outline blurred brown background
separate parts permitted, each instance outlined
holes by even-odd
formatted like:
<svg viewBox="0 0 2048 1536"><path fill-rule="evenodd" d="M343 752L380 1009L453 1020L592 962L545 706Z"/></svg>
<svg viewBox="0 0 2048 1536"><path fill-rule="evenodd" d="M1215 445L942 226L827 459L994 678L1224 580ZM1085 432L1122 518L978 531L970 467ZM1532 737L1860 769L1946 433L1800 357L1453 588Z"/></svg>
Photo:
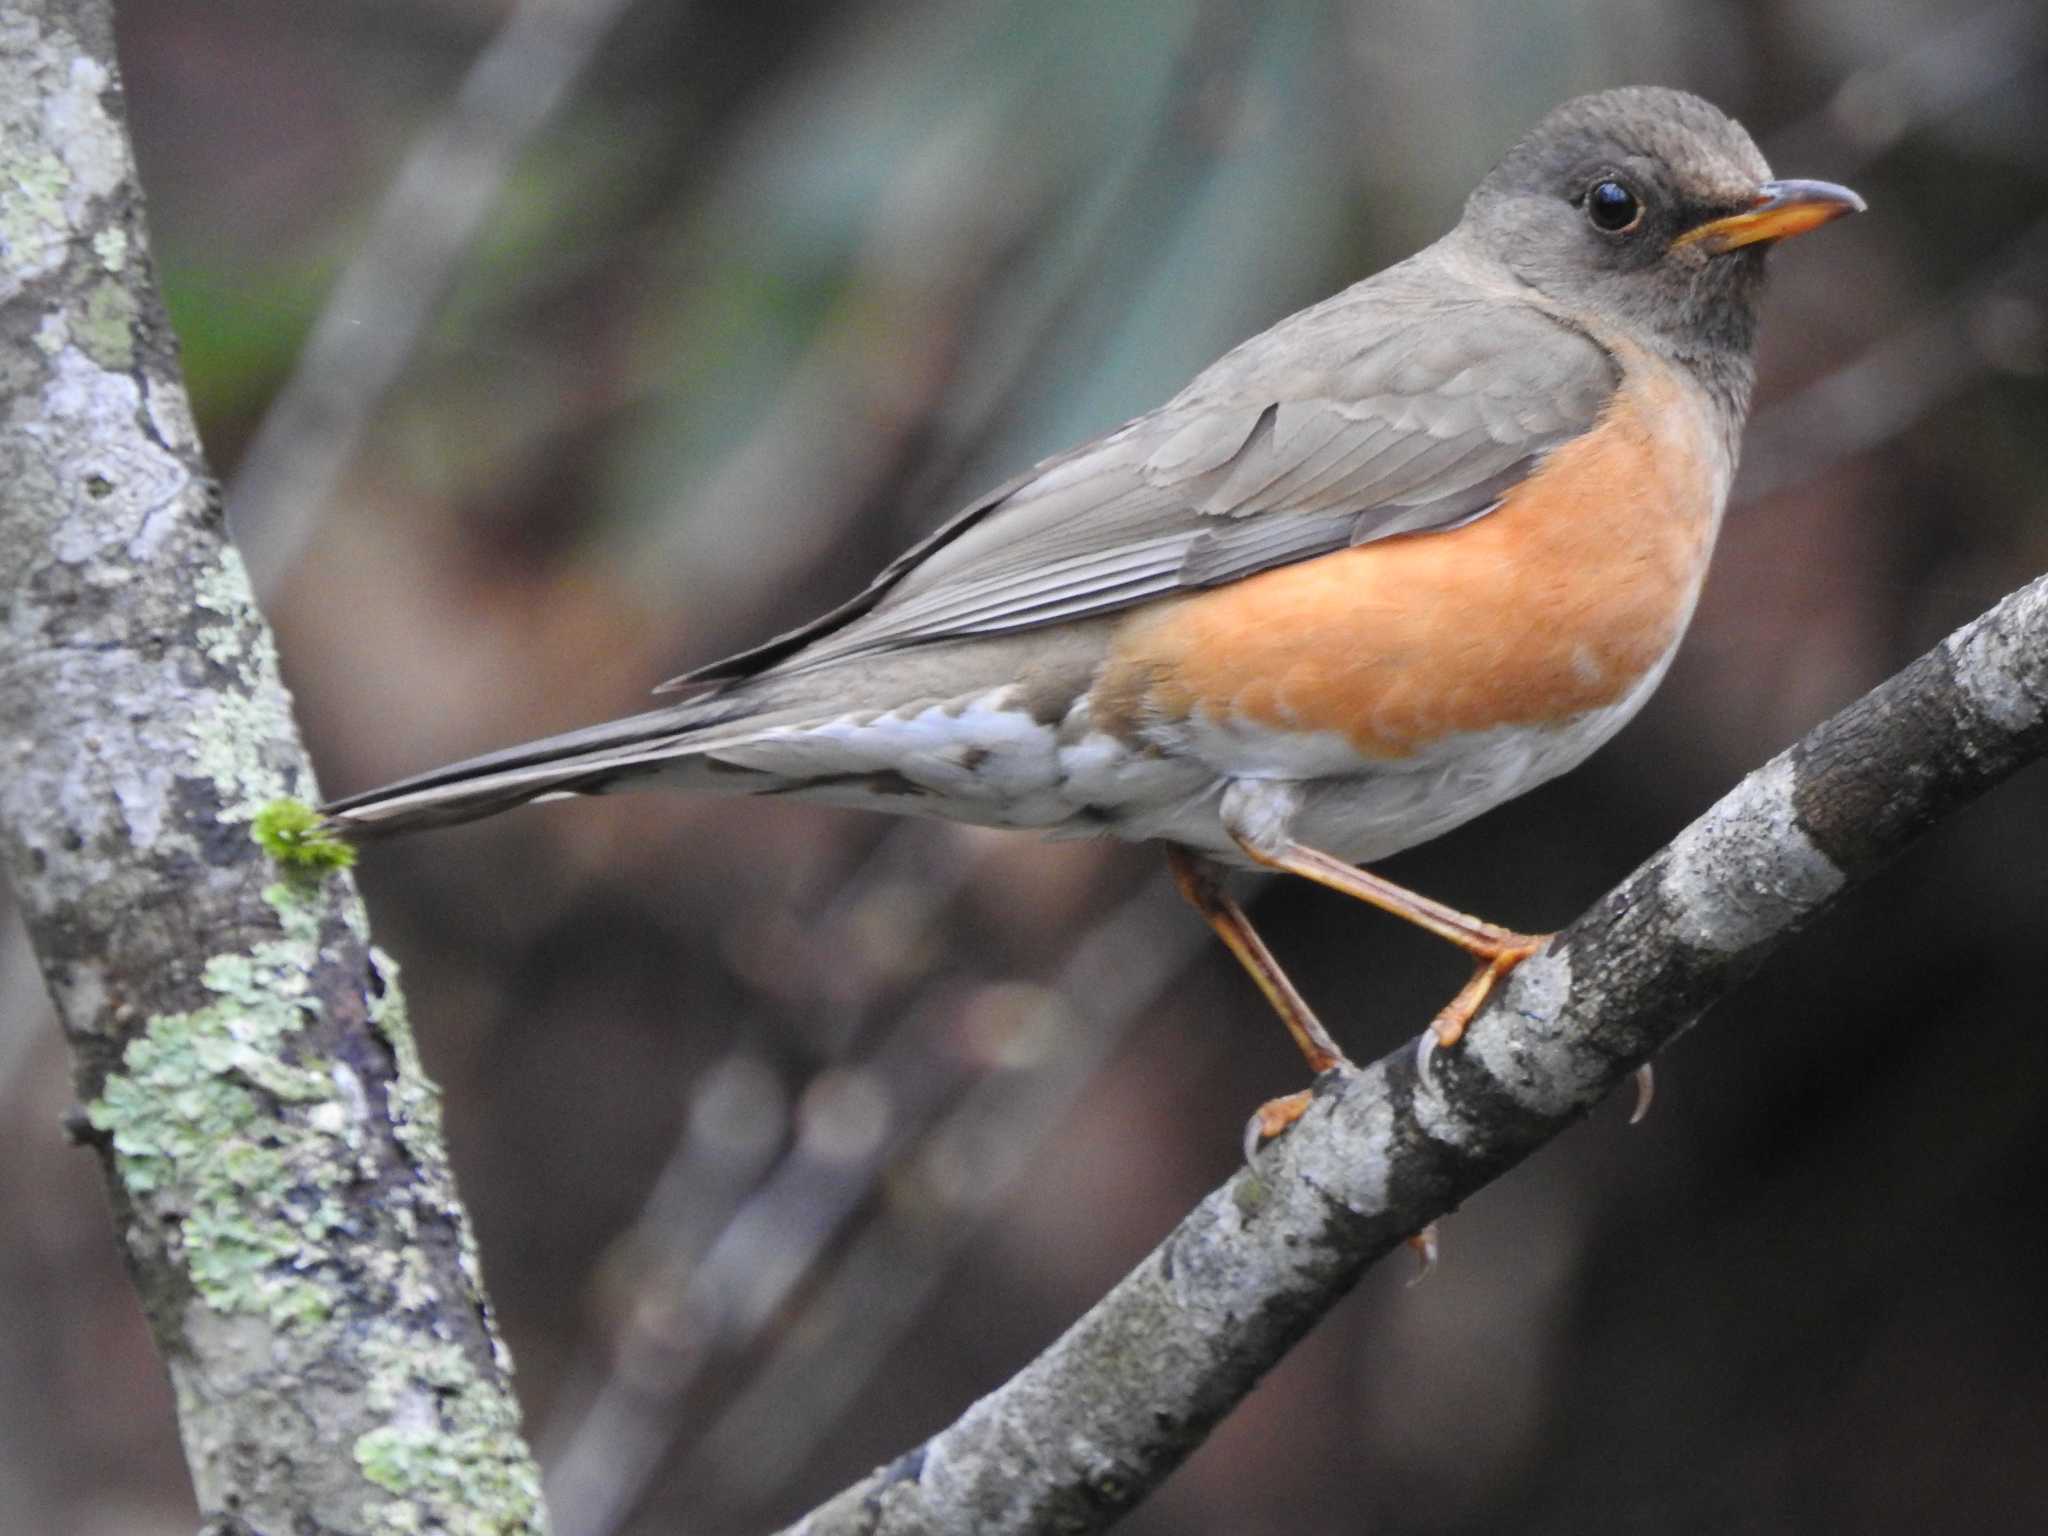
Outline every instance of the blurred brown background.
<svg viewBox="0 0 2048 1536"><path fill-rule="evenodd" d="M121 43L160 264L207 438L258 572L326 789L338 792L639 705L649 684L809 615L982 485L1156 403L1231 342L1434 238L1505 144L1566 95L1631 81L1690 86L1744 119L1780 172L1850 181L1873 211L1779 254L1739 500L1688 648L1645 716L1581 772L1387 867L1397 879L1520 927L1563 923L1747 770L2048 563L2048 11L1921 0L1527 0L1523 3L502 4L502 0L127 0ZM1292 1047L1141 849L1046 844L785 805L643 797L546 808L373 852L361 871L383 943L402 961L563 1534L762 1531L938 1427L1037 1351L1234 1166L1243 1116L1300 1078ZM1946 827L1666 1054L1655 1114L1631 1131L1616 1104L1446 1222L1443 1267L1414 1291L1401 1263L1377 1271L1128 1527L1152 1533L2027 1530L2048 1527L2048 1043L2040 981L2048 928L2048 779L2036 771ZM61 1140L68 1068L22 940L9 921L0 968L0 1530L126 1536L191 1528L167 1389L121 1272L92 1161ZM1444 947L1313 890L1269 887L1254 910L1342 1039L1369 1057L1412 1035L1462 975Z"/></svg>

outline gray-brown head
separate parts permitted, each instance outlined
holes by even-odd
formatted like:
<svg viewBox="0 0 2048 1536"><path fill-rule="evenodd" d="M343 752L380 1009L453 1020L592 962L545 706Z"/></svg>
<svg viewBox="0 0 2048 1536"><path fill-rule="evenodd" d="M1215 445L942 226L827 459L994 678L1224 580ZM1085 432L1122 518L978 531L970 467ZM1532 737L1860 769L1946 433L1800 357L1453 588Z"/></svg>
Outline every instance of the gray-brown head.
<svg viewBox="0 0 2048 1536"><path fill-rule="evenodd" d="M1682 91L1638 86L1581 97L1558 107L1516 144L1470 196L1455 239L1472 244L1520 280L1572 312L1592 315L1693 368L1709 388L1741 412L1748 395L1764 254L1771 243L1865 206L1855 193L1826 181L1777 181L1747 131L1709 103Z"/></svg>

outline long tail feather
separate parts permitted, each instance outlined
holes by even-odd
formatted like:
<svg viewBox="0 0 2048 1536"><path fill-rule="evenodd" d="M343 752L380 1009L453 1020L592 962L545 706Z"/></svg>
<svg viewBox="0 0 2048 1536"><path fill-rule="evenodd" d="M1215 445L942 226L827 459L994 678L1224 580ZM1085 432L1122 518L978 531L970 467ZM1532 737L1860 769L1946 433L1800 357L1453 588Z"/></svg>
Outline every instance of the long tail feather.
<svg viewBox="0 0 2048 1536"><path fill-rule="evenodd" d="M362 840L477 820L538 799L559 795L602 793L628 778L642 776L695 754L706 729L719 723L720 711L684 704L557 735L458 762L372 790L336 799L319 808L331 827L351 839Z"/></svg>

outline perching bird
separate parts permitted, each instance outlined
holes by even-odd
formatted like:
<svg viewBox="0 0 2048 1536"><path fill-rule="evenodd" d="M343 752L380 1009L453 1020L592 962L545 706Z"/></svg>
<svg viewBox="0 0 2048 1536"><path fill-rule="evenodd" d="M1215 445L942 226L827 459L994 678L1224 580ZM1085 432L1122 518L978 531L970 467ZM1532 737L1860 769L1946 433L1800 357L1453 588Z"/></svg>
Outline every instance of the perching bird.
<svg viewBox="0 0 2048 1536"><path fill-rule="evenodd" d="M1639 87L1581 97L1552 112L1483 179L1452 231L1428 248L1240 344L1160 408L1039 465L972 503L838 608L798 629L675 681L696 695L640 715L499 751L330 804L331 822L364 837L470 820L541 797L663 785L726 794L779 795L988 825L1164 842L1178 885L1250 971L1319 1073L1344 1059L1218 881L1218 865L1260 866L1301 875L1413 920L1473 954L1477 972L1434 1022L1435 1040L1452 1045L1498 979L1543 942L1457 913L1354 867L1433 838L1576 765L1635 715L1664 674L1694 609L1724 508L1753 382L1758 306L1768 246L1864 206L1852 191L1824 182L1775 180L1747 132L1699 97ZM1307 1101L1299 1094L1261 1111L1265 1134L1284 1128Z"/></svg>

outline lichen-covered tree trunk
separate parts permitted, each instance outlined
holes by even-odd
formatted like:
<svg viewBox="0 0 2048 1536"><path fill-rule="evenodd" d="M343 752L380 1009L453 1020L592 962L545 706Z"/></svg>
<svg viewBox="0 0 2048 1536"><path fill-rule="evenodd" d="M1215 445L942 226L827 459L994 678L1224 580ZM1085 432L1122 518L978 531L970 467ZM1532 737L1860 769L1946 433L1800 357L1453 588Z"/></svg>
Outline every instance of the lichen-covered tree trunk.
<svg viewBox="0 0 2048 1536"><path fill-rule="evenodd" d="M102 1153L121 1241L176 1389L181 1429L201 1507L224 1527L279 1532L540 1531L538 1485L440 1141L436 1098L416 1059L391 964L374 947L347 873L285 870L250 839L251 816L268 801L314 793L269 639L223 527L151 279L105 0L0 0L0 846L75 1056L82 1136Z"/></svg>

